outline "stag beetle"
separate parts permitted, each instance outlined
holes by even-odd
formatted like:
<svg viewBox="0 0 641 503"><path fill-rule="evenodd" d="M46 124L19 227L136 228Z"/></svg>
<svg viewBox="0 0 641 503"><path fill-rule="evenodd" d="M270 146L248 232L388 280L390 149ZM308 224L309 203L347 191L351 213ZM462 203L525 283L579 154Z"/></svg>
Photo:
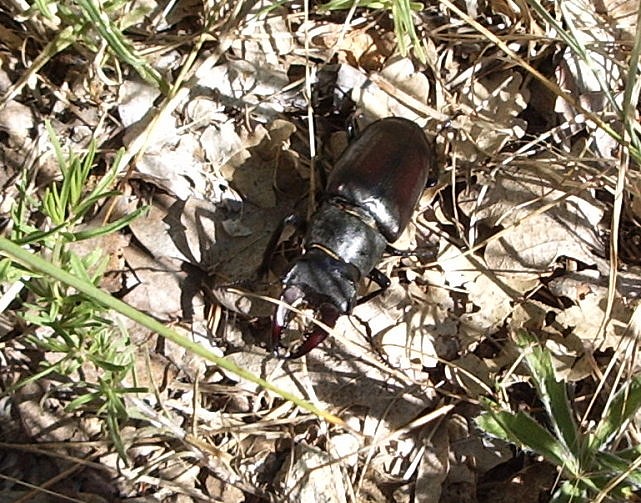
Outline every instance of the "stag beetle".
<svg viewBox="0 0 641 503"><path fill-rule="evenodd" d="M283 288L280 300L285 304L301 309L313 309L316 318L332 328L340 315L351 313L356 304L358 284L363 277L368 276L380 286L380 291L389 286L389 279L375 268L389 244L398 238L407 225L426 184L432 168L433 146L424 133L415 123L405 119L392 117L379 120L369 125L342 155L331 172L319 207L312 217L303 242L304 253L294 261L282 281ZM325 339L329 333L316 325L307 329L302 343L286 357L292 359L305 355ZM275 310L272 321L272 347L276 353L280 349L282 331L291 322L292 312L281 303Z"/></svg>

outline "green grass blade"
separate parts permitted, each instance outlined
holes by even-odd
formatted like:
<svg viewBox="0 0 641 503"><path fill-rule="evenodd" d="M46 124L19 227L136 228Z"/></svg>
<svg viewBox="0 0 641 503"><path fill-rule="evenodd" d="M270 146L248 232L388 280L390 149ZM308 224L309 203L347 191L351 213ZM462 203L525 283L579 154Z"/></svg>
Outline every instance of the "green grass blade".
<svg viewBox="0 0 641 503"><path fill-rule="evenodd" d="M142 207L137 209L133 212L120 218L120 219L100 227L93 229L88 229L70 234L64 233L63 235L73 241L79 241L93 238L109 234L117 231L125 227L143 213L149 209L146 207Z"/></svg>
<svg viewBox="0 0 641 503"><path fill-rule="evenodd" d="M549 503L587 503L590 501L588 492L578 481L574 480L570 481L564 481L556 492L552 496Z"/></svg>
<svg viewBox="0 0 641 503"><path fill-rule="evenodd" d="M580 454L582 446L579 440L577 426L567 394L566 384L557 380L552 363L549 352L540 346L534 337L524 330L520 330L516 335L517 343L524 348L526 361L539 396L545 408L556 435L564 444L567 451Z"/></svg>
<svg viewBox="0 0 641 503"><path fill-rule="evenodd" d="M548 431L528 415L522 412L514 413L503 411L497 411L490 407L488 411L477 418L476 422L486 433L511 443L517 444L533 451L544 457L553 464L563 467L575 474L578 470L578 463L570 452Z"/></svg>
<svg viewBox="0 0 641 503"><path fill-rule="evenodd" d="M632 465L638 462L640 454L637 451L636 456L630 459L606 452L597 452L595 459L595 464L610 473L612 477L616 477L627 472L626 480L630 483L638 487L641 487L641 470L637 469L631 469Z"/></svg>
<svg viewBox="0 0 641 503"><path fill-rule="evenodd" d="M4 95L0 99L0 109L17 96L33 76L55 55L76 42L78 35L77 27L69 26L58 33L54 39L43 49L30 65L27 71L23 72L18 80L8 88Z"/></svg>
<svg viewBox="0 0 641 503"><path fill-rule="evenodd" d="M639 63L641 56L641 30L637 30L635 37L634 44L630 53L628 64L629 71L627 72L623 102L624 123L629 135L631 143L637 148L641 148L641 139L638 134L639 126L635 112L639 101ZM637 10L637 27L641 22L641 3L639 3Z"/></svg>
<svg viewBox="0 0 641 503"><path fill-rule="evenodd" d="M412 9L414 4L408 0L395 0L392 4L392 15L394 22L395 30L397 41L401 55L407 55L408 49L405 39L407 35L412 42L415 54L421 62L425 63L426 59L426 55L422 43L417 34L412 16Z"/></svg>
<svg viewBox="0 0 641 503"><path fill-rule="evenodd" d="M53 236L61 231L66 227L67 223L63 223L50 229L42 231L40 230L35 230L26 235L22 236L18 239L14 240L15 243L21 245L26 245L32 243L40 243L46 240L48 237Z"/></svg>
<svg viewBox="0 0 641 503"><path fill-rule="evenodd" d="M626 385L616 393L614 397L610 402L608 408L603 412L601 420L591 437L589 444L590 450L599 450L613 438L628 422L637 412L641 404L641 376L636 376Z"/></svg>
<svg viewBox="0 0 641 503"><path fill-rule="evenodd" d="M159 87L164 92L168 91L168 86L157 70L156 70L143 58L138 55L129 41L93 0L75 0L81 8L84 16L105 40L118 59L132 66L144 80Z"/></svg>

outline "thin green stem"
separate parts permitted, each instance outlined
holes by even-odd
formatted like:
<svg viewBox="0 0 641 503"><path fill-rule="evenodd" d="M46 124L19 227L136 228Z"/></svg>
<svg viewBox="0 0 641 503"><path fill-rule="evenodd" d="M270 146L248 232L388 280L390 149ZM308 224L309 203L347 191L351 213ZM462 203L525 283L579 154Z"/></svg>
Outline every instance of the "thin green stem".
<svg viewBox="0 0 641 503"><path fill-rule="evenodd" d="M0 253L9 258L25 266L74 288L79 292L101 304L131 319L193 353L238 376L275 393L285 399L331 423L341 426L345 426L343 420L280 388L225 359L216 355L209 350L170 329L158 321L92 285L83 281L67 272L56 267L50 263L15 244L3 237L0 237Z"/></svg>

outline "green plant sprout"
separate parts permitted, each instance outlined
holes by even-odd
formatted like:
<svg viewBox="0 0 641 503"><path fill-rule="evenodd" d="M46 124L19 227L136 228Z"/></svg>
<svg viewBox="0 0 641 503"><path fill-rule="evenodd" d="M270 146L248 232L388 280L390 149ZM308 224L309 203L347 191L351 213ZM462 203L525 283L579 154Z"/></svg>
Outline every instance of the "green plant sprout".
<svg viewBox="0 0 641 503"><path fill-rule="evenodd" d="M418 12L424 8L422 3L409 0L332 0L319 8L323 11L338 10L343 10L352 8L355 2L361 7L377 10L381 10L389 12L394 23L394 30L400 54L405 57L409 52L408 39L409 39L417 57L421 62L425 63L426 59L426 54L423 41L418 36L412 16L412 12Z"/></svg>
<svg viewBox="0 0 641 503"><path fill-rule="evenodd" d="M641 447L635 446L619 449L614 441L641 407L641 376L629 380L613 395L595 428L589 432L577 425L568 396L565 383L557 379L549 352L540 346L532 335L522 330L517 333L516 341L524 353L525 362L539 398L543 404L550 427L545 427L525 412L512 412L508 406L495 402L486 402L486 412L476 419L478 426L486 433L540 455L559 469L564 480L553 494L551 501L556 503L565 502L628 501L641 486Z"/></svg>
<svg viewBox="0 0 641 503"><path fill-rule="evenodd" d="M136 413L127 409L125 398L129 394L147 391L141 388L128 386L126 382L135 381L133 352L127 332L113 321L108 313L117 312L243 379L254 382L333 424L344 425L343 421L223 358L113 297L99 288L107 261L99 249L80 257L70 246L80 240L103 236L123 228L143 212L143 208L113 222L91 229L80 226L94 209L95 204L117 194L114 188L121 165L122 151L118 153L111 167L98 177L91 178L96 150L93 142L81 158L73 153L65 155L51 127L46 124L62 176L61 180L46 190L40 199L27 189L26 174L20 186L20 196L13 207L11 214L13 225L10 240L0 236L0 280L4 284L22 284L29 294L15 311L25 324L25 341L47 354L38 371L3 392L8 395L20 387L48 376L65 377L64 385L75 395L67 405L69 411L83 408L101 417L119 455L126 461L125 447L119 433L122 422ZM47 217L44 226L40 229L29 223L30 214L38 212ZM98 376L92 380L77 377L88 375Z"/></svg>
<svg viewBox="0 0 641 503"><path fill-rule="evenodd" d="M134 355L126 330L109 318L103 305L52 278L21 267L7 258L0 261L0 278L5 282L21 281L29 294L16 313L26 323L25 341L51 356L40 363L40 370L4 393L8 393L16 388L50 375L74 377L64 384L74 389L78 396L66 407L70 410L83 406L95 408L97 414L106 416L107 430L124 460L124 450L116 427L120 419L126 418L123 394L138 392L142 389L122 384L133 375ZM47 123L47 129L61 173L61 180L54 183L44 191L41 201L29 195L24 181L21 187L22 196L12 209L11 241L23 246L28 245L57 267L95 286L100 284L108 259L99 248L82 257L70 248L74 242L106 235L123 228L140 215L144 208L139 209L106 225L88 229L79 227L98 203L118 194L114 189L119 171L121 152L103 176L91 178L96 152L95 141L91 142L82 158L73 153L65 155L51 126ZM46 217L43 230L26 223L28 214L37 211ZM97 382L77 378L78 375L96 375ZM90 373L84 372L88 366L92 367Z"/></svg>

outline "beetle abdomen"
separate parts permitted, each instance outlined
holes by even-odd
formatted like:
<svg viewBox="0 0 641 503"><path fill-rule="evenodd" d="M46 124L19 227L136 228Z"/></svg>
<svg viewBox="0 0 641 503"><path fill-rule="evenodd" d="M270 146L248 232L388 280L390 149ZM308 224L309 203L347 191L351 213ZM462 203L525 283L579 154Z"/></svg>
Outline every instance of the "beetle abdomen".
<svg viewBox="0 0 641 503"><path fill-rule="evenodd" d="M431 145L421 128L411 121L405 119L390 117L372 123L345 151L330 174L326 192L328 196L336 196L366 211L376 223L382 235L390 242L395 241L407 225L426 184L431 170Z"/></svg>

